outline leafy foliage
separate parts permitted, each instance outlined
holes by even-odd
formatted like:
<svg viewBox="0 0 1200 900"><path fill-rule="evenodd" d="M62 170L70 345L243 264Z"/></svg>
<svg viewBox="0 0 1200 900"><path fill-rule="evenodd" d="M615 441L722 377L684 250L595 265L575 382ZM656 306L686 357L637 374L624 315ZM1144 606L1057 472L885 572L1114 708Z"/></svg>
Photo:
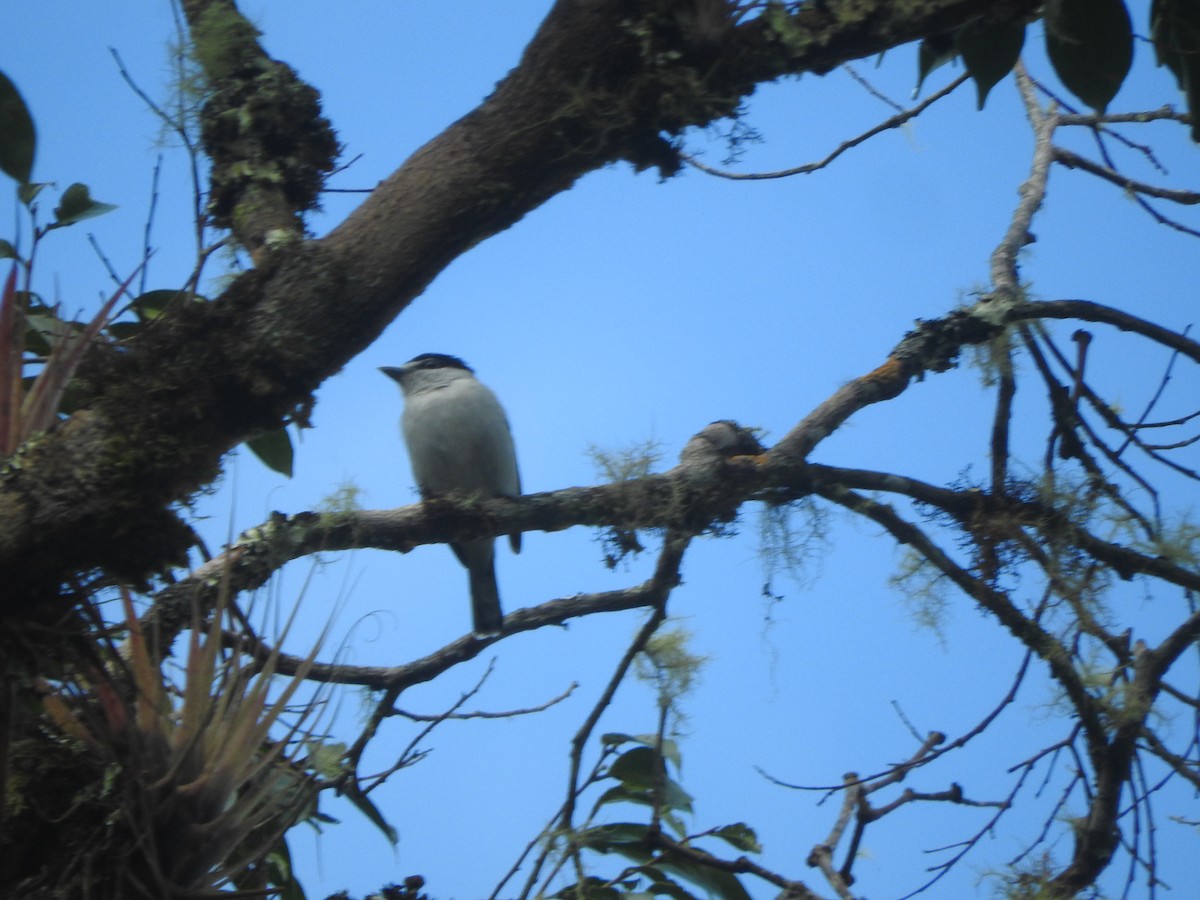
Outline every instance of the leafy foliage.
<svg viewBox="0 0 1200 900"><path fill-rule="evenodd" d="M748 900L749 894L727 864L700 846L703 839L714 839L740 852L759 853L762 849L753 830L740 822L690 835L682 817L694 814L693 800L671 772L678 772L682 762L676 743L659 735L633 735L614 733L601 736L607 754L629 744L635 745L620 752L607 767L599 783L617 781L597 798L588 823L571 835L572 852L585 851L602 856L617 855L632 863L612 878L589 877L561 889L555 896L567 900L632 896L665 896L688 899L695 896L685 883L699 887L706 895L724 900ZM606 807L631 803L650 812L649 822L623 821L595 823L593 818Z"/></svg>
<svg viewBox="0 0 1200 900"><path fill-rule="evenodd" d="M1043 12L1046 50L1057 74L1071 93L1099 112L1104 112L1117 94L1131 68L1133 56L1133 26L1124 0L1049 0ZM1024 43L1026 24L1018 20L992 21L975 20L948 34L930 36L921 41L918 57L918 92L929 74L958 55L977 86L978 105L981 110L991 89L1014 68ZM1193 119L1200 118L1200 4L1192 0L1155 0L1150 9L1150 31L1159 62L1170 67L1186 97ZM1200 128L1193 126L1193 136L1200 140Z"/></svg>

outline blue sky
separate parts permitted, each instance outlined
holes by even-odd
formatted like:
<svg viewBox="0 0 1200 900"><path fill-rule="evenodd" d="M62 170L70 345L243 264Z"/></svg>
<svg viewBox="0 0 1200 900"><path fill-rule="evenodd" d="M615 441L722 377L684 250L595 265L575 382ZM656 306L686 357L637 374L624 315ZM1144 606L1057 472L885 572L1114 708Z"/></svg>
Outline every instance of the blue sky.
<svg viewBox="0 0 1200 900"><path fill-rule="evenodd" d="M688 437L714 419L731 418L778 438L842 383L879 365L915 319L942 315L986 282L988 256L1007 224L1032 143L1010 79L995 89L981 114L969 85L903 129L883 134L812 177L738 184L689 171L667 182L620 164L596 173L453 263L380 339L323 386L290 482L238 451L217 490L197 503L211 545L277 511L311 510L344 483L358 486L368 507L405 505L416 498L397 429L400 394L376 369L430 350L461 355L501 397L513 426L527 492L596 482L587 449L660 441L668 468ZM772 586L784 602L763 600L756 511L746 508L737 538L695 542L671 607L709 661L687 709L683 783L697 798L696 830L744 820L761 833L766 865L822 888L803 860L833 824L833 804L767 784L754 766L792 783L833 784L848 770L877 771L916 749L892 705L895 700L920 730L968 730L1007 690L1020 653L968 600L954 597L942 637L918 628L904 599L887 584L901 556L875 527L832 514L827 549L799 582L778 575ZM497 670L469 708L497 710L536 706L579 682L571 699L538 716L445 724L427 740L430 756L379 791L376 800L402 835L395 850L351 808L329 805L344 825L293 834L292 848L310 898L345 888L356 896L414 872L424 875L435 898L483 897L562 801L569 743L642 617L628 612L505 640L472 664L405 695L404 709L435 714L468 690L494 657ZM164 98L171 19L166 2L89 4L49 0L0 8L4 69L21 89L38 122L37 180L83 181L119 211L58 234L39 251L39 290L70 308L91 309L111 286L84 236L90 231L122 273L138 261L155 157L165 154L149 287L173 287L192 265L185 158L157 144L158 122L121 80L107 48L115 47L147 93ZM268 49L316 87L354 165L333 181L338 188L371 187L438 131L476 105L513 65L549 3L268 2L245 4ZM1022 271L1037 297L1087 297L1176 328L1195 320L1195 240L1153 223L1115 188L1059 170ZM303 591L303 645L336 609L331 650L356 663L398 664L434 650L469 627L465 575L444 547L425 547L401 557L365 552L320 560L306 589L309 565L289 567L263 599L287 609ZM816 462L886 469L944 482L984 465L991 406L977 370L967 367L921 382L896 401L866 410L818 449ZM763 134L739 168L763 171L809 162L890 113L842 73L762 87L751 100L749 122ZM528 534L520 557L499 550L499 580L507 610L646 578L653 554L609 573L594 533ZM954 760L911 778L914 790L942 790L956 780L976 799L1000 799L1009 780L994 777L1067 730L1043 684L1030 685L1003 721ZM899 897L923 882L928 849L962 839L983 824L980 811L939 807L905 810L869 831L857 886L870 898ZM1120 404L1143 404L1167 361L1105 331L1092 349L1112 367L1097 379ZM1165 821L1172 813L1196 817L1194 799L1167 795L1158 803L1167 864L1163 876L1180 898L1200 893L1192 829ZM1150 108L1178 100L1172 81L1143 44L1114 109ZM1019 842L1003 828L931 896L988 895L980 874L1012 857ZM1196 187L1200 159L1179 128L1154 127L1135 136L1155 145L1174 185ZM646 732L656 720L650 692L629 682L597 731ZM915 47L857 65L882 90L904 103L915 80ZM1179 599L1118 598L1140 629L1179 613ZM389 722L371 758L380 768L413 737L414 726ZM317 235L335 226L359 198L334 194L309 224ZM687 148L720 165L723 145L698 132ZM1046 426L1036 417L1019 430L1035 463ZM349 689L336 694L350 739L360 698ZM932 91L957 73L947 67L928 79ZM1011 818L1045 812L1028 799ZM1144 28L1145 4L1131 3L1135 24Z"/></svg>

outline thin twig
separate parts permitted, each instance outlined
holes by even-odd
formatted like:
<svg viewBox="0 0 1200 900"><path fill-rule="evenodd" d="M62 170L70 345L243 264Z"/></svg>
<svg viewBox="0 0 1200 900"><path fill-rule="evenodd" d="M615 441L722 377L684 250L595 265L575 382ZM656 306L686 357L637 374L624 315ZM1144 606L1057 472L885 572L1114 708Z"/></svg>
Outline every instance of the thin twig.
<svg viewBox="0 0 1200 900"><path fill-rule="evenodd" d="M931 95L922 102L887 119L855 137L842 142L821 160L782 170L754 173L737 173L709 166L701 162L693 155L683 154L682 158L688 164L709 175L732 180L768 180L810 174L826 167L847 151L886 131L899 127L922 113L930 106L951 93L968 80L969 75L963 74L945 87Z"/></svg>

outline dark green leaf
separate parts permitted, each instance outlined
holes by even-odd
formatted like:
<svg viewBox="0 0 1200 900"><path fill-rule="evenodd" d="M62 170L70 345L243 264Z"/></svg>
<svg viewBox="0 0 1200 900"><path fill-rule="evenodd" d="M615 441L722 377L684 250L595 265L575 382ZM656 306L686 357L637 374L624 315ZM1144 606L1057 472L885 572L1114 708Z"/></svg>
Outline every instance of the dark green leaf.
<svg viewBox="0 0 1200 900"><path fill-rule="evenodd" d="M245 442L246 446L269 468L290 478L293 473L294 452L290 438L285 427L266 433Z"/></svg>
<svg viewBox="0 0 1200 900"><path fill-rule="evenodd" d="M649 861L653 856L646 843L649 826L636 823L614 823L580 831L576 837L582 847L605 853L615 852L639 864ZM687 860L679 860L669 855L667 850L667 855L654 861L656 869L684 878L723 900L749 900L749 896L739 881L729 873Z"/></svg>
<svg viewBox="0 0 1200 900"><path fill-rule="evenodd" d="M299 881L296 879L288 846L285 837L280 836L270 850L265 860L270 884L280 889L278 894L273 894L280 900L306 900L306 896ZM251 887L250 882L244 885L235 877L234 882L240 887Z"/></svg>
<svg viewBox="0 0 1200 900"><path fill-rule="evenodd" d="M346 789L343 794L386 836L390 843L394 846L399 843L399 836L395 828L388 823L371 800L358 789Z"/></svg>
<svg viewBox="0 0 1200 900"><path fill-rule="evenodd" d="M26 320L29 326L25 332L24 339L24 350L29 353L37 357L44 358L49 356L52 350L52 346L47 340L45 335Z"/></svg>
<svg viewBox="0 0 1200 900"><path fill-rule="evenodd" d="M624 783L609 789L598 799L593 810L593 815L601 806L613 803L628 802L651 807L657 801L664 810L678 810L689 813L693 811L692 797L676 782L666 777L661 788L661 796L656 798L655 790L649 785L641 786Z"/></svg>
<svg viewBox="0 0 1200 900"><path fill-rule="evenodd" d="M115 339L121 341L127 340L135 336L143 330L143 323L139 322L113 322L108 325L106 330Z"/></svg>
<svg viewBox="0 0 1200 900"><path fill-rule="evenodd" d="M582 884L577 883L568 886L552 896L558 900L577 900L582 897L586 900L619 900L623 897L627 896L615 887L608 884L605 880L594 877L587 877Z"/></svg>
<svg viewBox="0 0 1200 900"><path fill-rule="evenodd" d="M672 858L670 862L661 859L655 864L660 868L674 875L685 878L705 890L712 896L726 900L750 900L750 896L737 878L728 872L688 860L677 860Z"/></svg>
<svg viewBox="0 0 1200 900"><path fill-rule="evenodd" d="M168 289L160 289L146 292L137 297L132 303L132 307L139 319L144 321L156 318L180 295L179 291Z"/></svg>
<svg viewBox="0 0 1200 900"><path fill-rule="evenodd" d="M603 746L619 746L620 744L636 740L633 736L622 733L606 733L601 736L600 741Z"/></svg>
<svg viewBox="0 0 1200 900"><path fill-rule="evenodd" d="M677 782L668 778L662 788L662 795L661 802L663 807L668 810L677 810L687 813L693 812L692 797Z"/></svg>
<svg viewBox="0 0 1200 900"><path fill-rule="evenodd" d="M604 792L596 802L592 811L593 815L602 806L614 803L627 802L649 805L651 801L649 789L645 788L632 788L625 784L620 784Z"/></svg>
<svg viewBox="0 0 1200 900"><path fill-rule="evenodd" d="M661 820L675 835L677 839L682 840L687 836L688 830L681 819L668 810L661 811ZM692 812L690 805L686 812Z"/></svg>
<svg viewBox="0 0 1200 900"><path fill-rule="evenodd" d="M958 31L955 37L955 44L977 88L977 108L982 111L989 91L1011 71L1018 59L1024 42L1025 24L1016 20L995 23L970 23Z"/></svg>
<svg viewBox="0 0 1200 900"><path fill-rule="evenodd" d="M49 227L62 227L109 212L116 209L115 205L96 201L91 198L89 188L81 183L74 183L64 191L59 205L54 211L56 221Z"/></svg>
<svg viewBox="0 0 1200 900"><path fill-rule="evenodd" d="M65 321L57 316L54 310L47 309L44 314L29 312L26 316L26 349L38 356L49 356L55 346L62 344L69 338L77 336L83 327L78 323ZM36 308L33 304L30 309Z"/></svg>
<svg viewBox="0 0 1200 900"><path fill-rule="evenodd" d="M633 858L630 854L637 854L636 858L644 861L651 855L646 847L646 838L649 826L638 823L611 823L586 829L577 833L576 838L580 846L603 853L618 852Z"/></svg>
<svg viewBox="0 0 1200 900"><path fill-rule="evenodd" d="M27 207L31 205L33 201L41 191L50 186L50 183L22 183L18 188L17 194L19 201Z"/></svg>
<svg viewBox="0 0 1200 900"><path fill-rule="evenodd" d="M650 747L640 746L627 751L617 758L608 769L608 775L636 787L650 787L659 779L665 777L665 768L661 756Z"/></svg>
<svg viewBox="0 0 1200 900"><path fill-rule="evenodd" d="M1167 66L1174 75L1180 88L1185 94L1192 121L1192 139L1200 142L1200 0L1153 0L1151 7L1151 36L1154 43L1158 64Z"/></svg>
<svg viewBox="0 0 1200 900"><path fill-rule="evenodd" d="M18 258L15 248L9 241L0 238L0 259L14 259Z"/></svg>
<svg viewBox="0 0 1200 900"><path fill-rule="evenodd" d="M695 895L674 882L663 879L652 882L646 893L656 897L663 896L673 898L673 900L698 900Z"/></svg>
<svg viewBox="0 0 1200 900"><path fill-rule="evenodd" d="M0 170L22 185L29 182L32 171L36 146L36 132L29 110L13 82L0 71Z"/></svg>
<svg viewBox="0 0 1200 900"><path fill-rule="evenodd" d="M914 93L914 97L919 93L927 76L933 71L952 60L957 54L953 36L947 33L926 38L921 43L918 50L918 80Z"/></svg>
<svg viewBox="0 0 1200 900"><path fill-rule="evenodd" d="M118 340L126 340L133 337L142 331L146 323L158 317L170 303L180 296L180 292L168 289L147 291L132 301L130 307L137 317L137 322L116 322L109 325L107 331Z"/></svg>
<svg viewBox="0 0 1200 900"><path fill-rule="evenodd" d="M654 790L659 791L658 802L666 809L692 812L692 797L676 782L668 776L662 757L652 747L640 746L627 751L617 758L609 768L607 774L621 781L627 793L619 798L641 803L654 803Z"/></svg>
<svg viewBox="0 0 1200 900"><path fill-rule="evenodd" d="M713 830L713 836L722 839L737 849L743 852L762 853L762 848L754 831L742 822L729 825Z"/></svg>
<svg viewBox="0 0 1200 900"><path fill-rule="evenodd" d="M1059 78L1070 91L1090 106L1103 113L1117 93L1131 66L1133 50L1133 38L1131 22L1123 0L1048 0L1044 15L1047 51Z"/></svg>
<svg viewBox="0 0 1200 900"><path fill-rule="evenodd" d="M600 737L601 745L614 747L625 743L634 742L653 749L659 742L658 736L654 734L633 735L622 733L606 733ZM661 748L664 757L675 765L676 769L681 768L681 758L677 743L669 738L663 738L661 742Z"/></svg>

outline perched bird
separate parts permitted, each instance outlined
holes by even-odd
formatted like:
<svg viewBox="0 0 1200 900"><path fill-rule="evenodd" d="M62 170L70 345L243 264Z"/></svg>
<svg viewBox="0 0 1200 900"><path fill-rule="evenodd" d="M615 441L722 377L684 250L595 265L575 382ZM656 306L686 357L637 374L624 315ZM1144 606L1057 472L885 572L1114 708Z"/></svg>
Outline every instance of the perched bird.
<svg viewBox="0 0 1200 900"><path fill-rule="evenodd" d="M513 441L506 415L494 393L475 378L472 370L460 358L428 352L417 356L400 367L383 367L379 370L400 384L405 403L400 423L415 478L423 499L458 491L481 498L516 497L521 491ZM501 632L502 614L494 568L494 538L452 543L451 548L468 571L475 633L486 636ZM521 534L508 536L513 552L520 552Z"/></svg>

